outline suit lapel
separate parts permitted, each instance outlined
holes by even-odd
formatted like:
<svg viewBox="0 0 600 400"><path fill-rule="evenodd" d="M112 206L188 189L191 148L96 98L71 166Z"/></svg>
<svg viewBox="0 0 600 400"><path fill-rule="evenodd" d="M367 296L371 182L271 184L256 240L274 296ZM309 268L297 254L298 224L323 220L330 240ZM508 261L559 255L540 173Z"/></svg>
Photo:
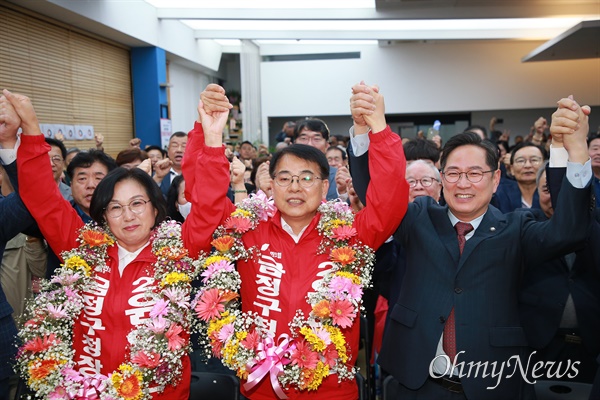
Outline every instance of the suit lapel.
<svg viewBox="0 0 600 400"><path fill-rule="evenodd" d="M443 206L434 205L428 208L429 215L432 222L441 242L443 243L451 256L453 261L453 265L457 265L459 258L459 251L457 235L449 219L447 206L441 207Z"/></svg>
<svg viewBox="0 0 600 400"><path fill-rule="evenodd" d="M484 240L493 237L503 230L507 223L506 219L500 211L494 207L490 206L484 216L480 224L471 238L467 240L461 257L458 266L458 271L459 271L476 247Z"/></svg>

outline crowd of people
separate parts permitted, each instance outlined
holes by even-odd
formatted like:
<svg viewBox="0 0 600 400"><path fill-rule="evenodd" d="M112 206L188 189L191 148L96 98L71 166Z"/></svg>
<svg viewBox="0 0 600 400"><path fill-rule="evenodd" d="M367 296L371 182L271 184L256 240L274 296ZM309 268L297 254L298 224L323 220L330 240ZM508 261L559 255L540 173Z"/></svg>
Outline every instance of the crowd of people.
<svg viewBox="0 0 600 400"><path fill-rule="evenodd" d="M360 305L367 320L377 357L372 360L393 383L398 399L535 399L534 381L556 379L595 384L590 399L600 396L600 154L600 132L589 132L589 107L580 105L571 97L560 99L550 122L540 116L528 134L509 146L509 133L474 125L443 143L440 138L401 138L386 124L384 96L376 85L354 84L349 108L354 122L347 135L333 135L324 121L314 117L285 123L273 149L246 141L232 146L222 140L231 105L223 88L212 83L201 93L197 120L189 133L174 132L166 149L135 139L114 158L104 152L102 135L97 135L94 150L67 149L62 141L42 136L33 103L28 97L5 90L0 99L0 261L0 400L9 399L17 386L49 399L76 392L116 398L188 399L191 370L202 368L188 353L210 342L209 350L228 367L245 360L236 372L241 381L241 394L249 399L359 399L353 373L359 350ZM192 340L196 319L208 324L197 343ZM238 279L239 291L223 289Z"/></svg>

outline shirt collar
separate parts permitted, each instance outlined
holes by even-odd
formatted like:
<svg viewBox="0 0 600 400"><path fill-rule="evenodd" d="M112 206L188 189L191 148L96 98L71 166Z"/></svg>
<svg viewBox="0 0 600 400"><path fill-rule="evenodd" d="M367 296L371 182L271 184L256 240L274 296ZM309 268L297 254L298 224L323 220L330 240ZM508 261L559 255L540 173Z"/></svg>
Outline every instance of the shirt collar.
<svg viewBox="0 0 600 400"><path fill-rule="evenodd" d="M281 217L281 223L282 229L290 235L295 242L296 243L298 243L301 237L307 228L309 226L307 225L300 231L298 235L294 234L292 227Z"/></svg>
<svg viewBox="0 0 600 400"><path fill-rule="evenodd" d="M473 227L473 231L466 235L469 237L474 233L482 221L485 215L485 213L471 221L467 222L470 223ZM464 221L460 221L448 208L448 216L452 225L453 226L454 226L459 222L466 222Z"/></svg>

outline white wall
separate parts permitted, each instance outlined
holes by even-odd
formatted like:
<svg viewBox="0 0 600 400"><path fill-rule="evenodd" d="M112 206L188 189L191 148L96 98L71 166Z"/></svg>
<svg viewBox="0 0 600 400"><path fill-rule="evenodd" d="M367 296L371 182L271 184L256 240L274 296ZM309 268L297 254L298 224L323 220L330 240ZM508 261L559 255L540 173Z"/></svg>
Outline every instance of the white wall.
<svg viewBox="0 0 600 400"><path fill-rule="evenodd" d="M212 82L211 78L208 76L174 62L169 63L169 82L173 85L169 89L170 111L171 115L173 132L180 131L189 132L193 127L194 122L197 118L197 106L201 91L205 88L207 84Z"/></svg>
<svg viewBox="0 0 600 400"><path fill-rule="evenodd" d="M349 115L350 87L361 80L380 86L386 100L386 113L396 114L465 111L504 110L554 107L559 98L572 94L584 104L600 105L600 59L527 63L521 63L521 58L543 43L495 41L406 43L390 47L362 46L360 59L309 61L262 62L262 93L263 131L267 131L267 117L302 115Z"/></svg>

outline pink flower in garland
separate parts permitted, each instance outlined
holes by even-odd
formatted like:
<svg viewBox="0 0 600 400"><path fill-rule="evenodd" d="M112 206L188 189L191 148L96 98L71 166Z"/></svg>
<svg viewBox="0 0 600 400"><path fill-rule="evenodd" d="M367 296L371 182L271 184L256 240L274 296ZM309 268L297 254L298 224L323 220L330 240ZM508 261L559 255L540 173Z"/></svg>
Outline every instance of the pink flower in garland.
<svg viewBox="0 0 600 400"><path fill-rule="evenodd" d="M340 241L349 239L354 236L357 235L357 231L353 227L345 225L343 225L336 228L333 228L331 232L332 232L333 238Z"/></svg>
<svg viewBox="0 0 600 400"><path fill-rule="evenodd" d="M213 275L220 271L231 272L234 270L234 266L231 262L224 260L220 260L222 261L215 262L209 265L205 271L200 275L205 278L201 281L206 284L208 280L212 278Z"/></svg>
<svg viewBox="0 0 600 400"><path fill-rule="evenodd" d="M348 292L352 283L348 278L340 276L334 276L331 280L329 284L329 288L330 292L334 295L334 298L339 298L343 296L344 292Z"/></svg>
<svg viewBox="0 0 600 400"><path fill-rule="evenodd" d="M152 318L151 323L148 327L150 331L151 331L156 334L160 334L164 332L166 328L166 321L162 316L158 316L158 318Z"/></svg>
<svg viewBox="0 0 600 400"><path fill-rule="evenodd" d="M291 362L293 365L297 365L302 368L314 369L317 365L319 358L317 353L311 350L309 344L303 341L296 343L296 350L291 356Z"/></svg>
<svg viewBox="0 0 600 400"><path fill-rule="evenodd" d="M332 368L335 366L338 356L338 351L336 350L335 345L332 344L327 347L323 353L324 359L324 363L328 365Z"/></svg>
<svg viewBox="0 0 600 400"><path fill-rule="evenodd" d="M155 352L151 352L147 353L143 351L138 351L131 359L132 363L136 364L143 368L156 368L160 364L161 360L160 354Z"/></svg>
<svg viewBox="0 0 600 400"><path fill-rule="evenodd" d="M161 300L158 300L156 304L155 304L150 312L150 317L154 318L158 316L166 316L169 310L169 302L163 299L159 299Z"/></svg>
<svg viewBox="0 0 600 400"><path fill-rule="evenodd" d="M70 286L77 282L82 277L80 273L75 273L73 274L67 274L58 276L54 276L51 281L53 283L57 283L62 285L63 286Z"/></svg>
<svg viewBox="0 0 600 400"><path fill-rule="evenodd" d="M246 232L251 229L252 223L250 219L243 217L229 217L225 222L224 226L227 230L231 230L236 232L242 234Z"/></svg>
<svg viewBox="0 0 600 400"><path fill-rule="evenodd" d="M169 350L177 350L181 348L185 343L185 339L178 335L183 331L182 327L176 324L172 324L169 328L165 335L168 340L168 346Z"/></svg>
<svg viewBox="0 0 600 400"><path fill-rule="evenodd" d="M260 337L257 331L253 329L253 331L247 334L246 339L242 340L241 345L247 349L255 349L258 344L259 342L260 344Z"/></svg>
<svg viewBox="0 0 600 400"><path fill-rule="evenodd" d="M361 285L357 284L351 283L349 287L348 293L350 294L351 298L355 300L359 300L362 298L363 292Z"/></svg>
<svg viewBox="0 0 600 400"><path fill-rule="evenodd" d="M49 305L48 306L48 312L50 316L55 319L59 319L67 317L67 314L62 305L56 306L55 306L51 304Z"/></svg>
<svg viewBox="0 0 600 400"><path fill-rule="evenodd" d="M60 338L59 340L53 332L50 336L37 337L31 340L24 344L23 350L28 351L35 353L41 352L46 350L52 346L61 343Z"/></svg>
<svg viewBox="0 0 600 400"><path fill-rule="evenodd" d="M220 313L224 311L224 305L221 303L222 299L219 293L219 289L214 288L206 291L201 295L200 299L196 305L195 310L199 318L200 318L204 321L209 321L213 318L216 318L220 316Z"/></svg>
<svg viewBox="0 0 600 400"><path fill-rule="evenodd" d="M219 340L224 343L234 334L234 328L233 324L230 323L223 326L219 332L218 335Z"/></svg>
<svg viewBox="0 0 600 400"><path fill-rule="evenodd" d="M349 318L354 318L356 315L353 305L347 300L335 300L330 303L331 316L333 323L343 328L350 327L352 324L352 320Z"/></svg>

